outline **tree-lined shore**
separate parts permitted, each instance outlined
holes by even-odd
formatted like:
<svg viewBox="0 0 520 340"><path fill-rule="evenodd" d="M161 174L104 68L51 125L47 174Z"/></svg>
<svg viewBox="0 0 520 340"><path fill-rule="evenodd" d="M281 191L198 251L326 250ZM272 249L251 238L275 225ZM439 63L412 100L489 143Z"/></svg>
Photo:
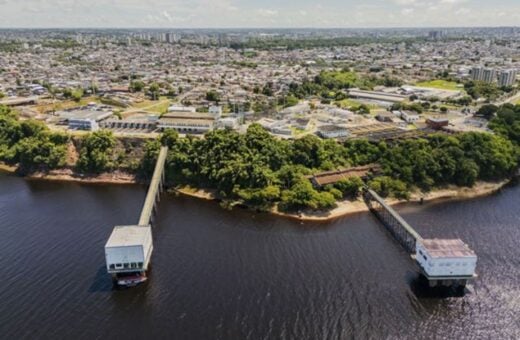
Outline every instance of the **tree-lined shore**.
<svg viewBox="0 0 520 340"><path fill-rule="evenodd" d="M92 178L98 174L119 171L144 180L151 174L160 145L169 145L166 176L172 186L188 186L212 191L229 204L241 203L259 210L300 211L327 211L337 207L337 202L357 198L364 181L356 177L319 188L313 186L307 176L322 171L344 169L354 166L378 163L382 171L366 180L367 184L385 197L407 200L414 191L428 192L452 186L471 187L478 181L495 182L511 177L517 170L520 157L520 106L507 104L497 109L489 124L494 133L478 133L472 132L449 135L440 133L417 139L411 139L388 143L384 142L374 143L364 140L350 140L341 143L309 136L294 140L281 140L274 137L257 124L252 124L244 135L230 130L218 130L207 133L204 138L180 137L172 130L166 130L159 139L137 144L123 144L109 131L98 131L74 141L75 157L70 156L71 137L67 134L52 132L43 123L31 120L19 120L16 114L7 108L0 108L0 162L16 166L21 174L44 173L66 168L77 175Z"/></svg>

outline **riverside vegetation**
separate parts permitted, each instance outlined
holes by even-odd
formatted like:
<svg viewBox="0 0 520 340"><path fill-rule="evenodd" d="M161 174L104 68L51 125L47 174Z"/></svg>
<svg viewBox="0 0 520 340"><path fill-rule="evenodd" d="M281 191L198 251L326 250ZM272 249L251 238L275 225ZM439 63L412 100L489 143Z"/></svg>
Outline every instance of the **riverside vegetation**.
<svg viewBox="0 0 520 340"><path fill-rule="evenodd" d="M240 202L261 210L267 210L276 206L282 211L315 210L327 210L333 208L338 200L357 197L363 182L357 177L318 189L314 188L306 176L318 172L378 162L382 169L381 173L366 182L383 196L407 199L413 190L428 191L448 185L472 187L477 180L490 181L505 179L517 170L520 158L520 105L506 104L498 109L489 125L496 133L463 133L455 135L433 134L425 138L404 140L390 144L384 142L372 143L366 140L351 140L341 143L331 140L322 140L315 136L308 136L295 140L280 140L272 136L259 125L253 123L244 135L230 130L217 130L208 133L201 139L190 136L181 139L174 130L166 130L159 139L145 142L140 156L130 162L124 155L129 152L116 147L117 140L110 131L97 131L83 137L79 144L78 156L73 166L76 173L93 174L121 169L145 178L151 175L160 145L169 145L166 174L168 181L173 184L213 190L227 202ZM46 171L63 167L67 162L67 150L72 138L65 134L52 132L42 123L31 120L20 121L9 108L0 108L0 161L9 164L17 164L20 171L25 174L37 171Z"/></svg>

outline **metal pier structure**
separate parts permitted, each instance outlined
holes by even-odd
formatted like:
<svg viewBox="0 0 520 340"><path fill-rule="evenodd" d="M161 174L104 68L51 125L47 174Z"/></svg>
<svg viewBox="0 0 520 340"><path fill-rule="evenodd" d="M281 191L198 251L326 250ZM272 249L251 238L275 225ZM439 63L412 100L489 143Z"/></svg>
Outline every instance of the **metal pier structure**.
<svg viewBox="0 0 520 340"><path fill-rule="evenodd" d="M403 247L409 254L414 254L416 250L416 242L422 240L420 235L392 208L373 190L365 188L363 192L363 197L368 207L394 237Z"/></svg>
<svg viewBox="0 0 520 340"><path fill-rule="evenodd" d="M139 220L137 225L115 226L105 246L105 255L107 272L112 275L113 285L120 286L133 286L146 281L151 259L153 249L152 226L155 212L162 192L165 179L164 170L168 151L168 147L162 147L160 150Z"/></svg>
<svg viewBox="0 0 520 340"><path fill-rule="evenodd" d="M160 200L160 195L163 191L164 179L165 181L164 168L168 151L168 147L163 146L160 150L153 174L148 191L142 210L139 220L138 225L143 226L147 226L153 224L154 213L156 209L157 204Z"/></svg>
<svg viewBox="0 0 520 340"><path fill-rule="evenodd" d="M476 255L461 239L424 239L391 207L373 190L365 186L363 190L363 198L370 210L380 221L400 245L410 254L412 259L417 265L421 273L428 281L430 287L441 286L455 287L463 290L468 280L472 279L476 277L475 271L477 259Z"/></svg>

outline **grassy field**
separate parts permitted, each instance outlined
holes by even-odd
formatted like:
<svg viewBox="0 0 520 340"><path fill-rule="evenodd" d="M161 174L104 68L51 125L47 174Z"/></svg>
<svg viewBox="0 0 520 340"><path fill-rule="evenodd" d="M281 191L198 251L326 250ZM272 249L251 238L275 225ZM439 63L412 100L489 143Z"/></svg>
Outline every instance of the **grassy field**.
<svg viewBox="0 0 520 340"><path fill-rule="evenodd" d="M440 89L445 90L450 90L457 91L455 90L460 90L463 88L458 87L459 84L455 82L451 82L443 80L432 80L430 81L417 83L416 86L423 87Z"/></svg>
<svg viewBox="0 0 520 340"><path fill-rule="evenodd" d="M51 111L59 111L76 107L84 106L91 102L99 103L99 99L96 97L84 97L78 102L72 100L58 101L54 103L44 104L39 104L34 107L39 113L45 113Z"/></svg>
<svg viewBox="0 0 520 340"><path fill-rule="evenodd" d="M145 111L153 113L166 113L170 104L171 103L169 99L162 99L158 101L146 100L145 100L132 106L128 111L132 111L139 110Z"/></svg>

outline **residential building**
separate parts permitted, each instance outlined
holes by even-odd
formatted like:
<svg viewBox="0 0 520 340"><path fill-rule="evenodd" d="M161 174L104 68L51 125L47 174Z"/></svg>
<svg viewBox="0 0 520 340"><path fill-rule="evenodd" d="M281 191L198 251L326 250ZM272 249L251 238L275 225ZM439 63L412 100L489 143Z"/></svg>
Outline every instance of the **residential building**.
<svg viewBox="0 0 520 340"><path fill-rule="evenodd" d="M511 86L516 82L516 78L517 74L516 70L504 70L499 73L498 78L498 85L502 87Z"/></svg>
<svg viewBox="0 0 520 340"><path fill-rule="evenodd" d="M487 83L492 83L496 81L497 77L497 75L496 70L488 68L489 69L485 69L484 68L482 81L486 82Z"/></svg>
<svg viewBox="0 0 520 340"><path fill-rule="evenodd" d="M484 68L479 66L477 67L473 67L471 70L471 79L475 81L480 81L484 78L483 77Z"/></svg>

